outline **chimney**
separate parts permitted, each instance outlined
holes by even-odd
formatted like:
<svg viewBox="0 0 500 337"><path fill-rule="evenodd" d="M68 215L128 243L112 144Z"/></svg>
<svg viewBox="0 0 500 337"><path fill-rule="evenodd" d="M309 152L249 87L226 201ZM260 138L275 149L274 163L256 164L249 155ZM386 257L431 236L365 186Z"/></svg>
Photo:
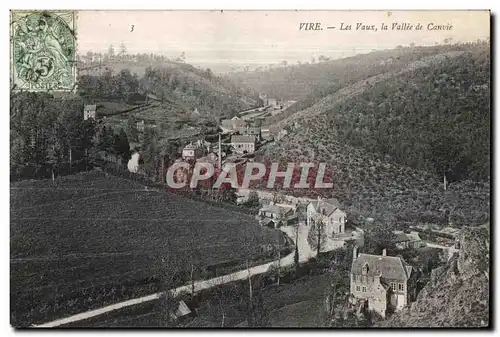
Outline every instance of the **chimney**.
<svg viewBox="0 0 500 337"><path fill-rule="evenodd" d="M356 260L358 256L358 248L359 247L355 246L353 248L353 260Z"/></svg>
<svg viewBox="0 0 500 337"><path fill-rule="evenodd" d="M387 256L387 253L385 247L382 252L382 256Z"/></svg>

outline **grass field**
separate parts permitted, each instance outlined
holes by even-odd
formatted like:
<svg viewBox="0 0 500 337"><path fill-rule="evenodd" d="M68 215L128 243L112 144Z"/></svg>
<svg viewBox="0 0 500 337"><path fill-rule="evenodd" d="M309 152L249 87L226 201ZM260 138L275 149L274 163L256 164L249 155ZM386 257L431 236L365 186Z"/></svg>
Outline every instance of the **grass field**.
<svg viewBox="0 0 500 337"><path fill-rule="evenodd" d="M262 305L265 309L270 327L323 327L322 314L324 307L325 292L329 285L328 275L308 275L289 283L283 283L279 286L272 285L256 290L263 298ZM156 300L134 306L125 308L86 320L66 325L63 327L112 327L116 328L123 327L164 327L164 314L160 300ZM228 289L232 289L232 296L223 301L225 316L225 322L224 327L247 327L245 314L242 303L248 300L248 292L244 287L244 281L241 286L227 285L224 289L219 291L229 294ZM179 326L191 328L221 327L221 315L220 304L217 296L208 296L195 306L196 317L180 322Z"/></svg>
<svg viewBox="0 0 500 337"><path fill-rule="evenodd" d="M11 184L11 252L11 324L16 327L48 321L129 298L158 291L158 281L153 278L158 275L159 261L167 256L173 261L178 261L181 269L190 269L191 261L201 270L215 264L231 261L240 262L248 256L257 259L265 255L267 244L276 242L278 232L260 227L250 215L228 210L163 192L149 190L137 183L95 171L61 178L54 184L49 180L15 182ZM187 255L195 256L188 263Z"/></svg>

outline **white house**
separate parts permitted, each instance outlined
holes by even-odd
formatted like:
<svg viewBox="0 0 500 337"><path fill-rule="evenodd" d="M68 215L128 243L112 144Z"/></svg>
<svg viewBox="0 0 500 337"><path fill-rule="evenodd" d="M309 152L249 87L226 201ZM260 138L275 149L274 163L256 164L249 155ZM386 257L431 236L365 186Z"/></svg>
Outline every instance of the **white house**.
<svg viewBox="0 0 500 337"><path fill-rule="evenodd" d="M95 120L96 118L96 106L95 104L93 105L85 105L83 114L84 120L87 120L91 118Z"/></svg>
<svg viewBox="0 0 500 337"><path fill-rule="evenodd" d="M185 160L195 160L201 156L201 148L193 143L189 143L183 148L182 153L182 158Z"/></svg>
<svg viewBox="0 0 500 337"><path fill-rule="evenodd" d="M256 141L255 136L247 135L233 135L231 138L231 144L237 153L252 153L255 151Z"/></svg>
<svg viewBox="0 0 500 337"><path fill-rule="evenodd" d="M307 225L311 226L318 221L322 221L325 227L325 232L328 237L333 237L335 234L344 233L345 231L346 213L340 209L340 205L337 199L321 199L319 196L316 201L311 201L307 206Z"/></svg>

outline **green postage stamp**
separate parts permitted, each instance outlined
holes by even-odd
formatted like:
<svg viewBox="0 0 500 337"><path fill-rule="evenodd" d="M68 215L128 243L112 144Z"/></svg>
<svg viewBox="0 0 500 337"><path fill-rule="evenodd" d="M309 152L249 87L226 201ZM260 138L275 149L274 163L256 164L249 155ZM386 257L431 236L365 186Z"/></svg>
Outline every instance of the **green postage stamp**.
<svg viewBox="0 0 500 337"><path fill-rule="evenodd" d="M76 28L75 11L20 11L12 10L10 23L11 51L11 88L15 90L38 91L73 91L76 84Z"/></svg>

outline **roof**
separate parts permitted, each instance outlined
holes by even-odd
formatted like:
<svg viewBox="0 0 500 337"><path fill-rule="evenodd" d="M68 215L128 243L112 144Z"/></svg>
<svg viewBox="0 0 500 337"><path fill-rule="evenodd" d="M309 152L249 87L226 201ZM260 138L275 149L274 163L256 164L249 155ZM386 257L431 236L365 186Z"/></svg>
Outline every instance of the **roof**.
<svg viewBox="0 0 500 337"><path fill-rule="evenodd" d="M239 128L244 127L247 125L246 121L238 119L225 119L221 121L221 125L226 128L232 129L235 128Z"/></svg>
<svg viewBox="0 0 500 337"><path fill-rule="evenodd" d="M337 210L337 209L341 211L339 202L336 198L332 198L330 199L320 199L315 201L311 201L311 203L316 211L316 212L321 213L323 213L323 210L325 215L329 216Z"/></svg>
<svg viewBox="0 0 500 337"><path fill-rule="evenodd" d="M421 239L419 236L418 232L415 232L413 231L409 233L405 233L402 231L394 231L394 233L396 236L396 241L397 243L411 241L421 241Z"/></svg>
<svg viewBox="0 0 500 337"><path fill-rule="evenodd" d="M175 300L169 300L170 304L172 307L171 313L170 314L172 318L177 319L188 315L192 313L192 312L183 300L175 304Z"/></svg>
<svg viewBox="0 0 500 337"><path fill-rule="evenodd" d="M221 125L224 126L228 127L232 127L233 123L232 125L232 120L228 119L224 119L223 121L222 119Z"/></svg>
<svg viewBox="0 0 500 337"><path fill-rule="evenodd" d="M290 210L291 212L291 208L286 208L276 205L266 205L259 209L263 212L269 212L274 214L278 214L280 215L288 213Z"/></svg>
<svg viewBox="0 0 500 337"><path fill-rule="evenodd" d="M401 257L385 256L367 254L361 253L358 258L353 260L351 269L351 273L356 274L362 274L363 265L367 264L368 266L367 276L380 276L386 279L404 280L409 279L412 269Z"/></svg>
<svg viewBox="0 0 500 337"><path fill-rule="evenodd" d="M394 231L394 233L396 237L396 242L398 243L403 242L410 241L410 238L404 232L400 231Z"/></svg>
<svg viewBox="0 0 500 337"><path fill-rule="evenodd" d="M250 135L233 135L231 138L231 143L255 143L255 137Z"/></svg>
<svg viewBox="0 0 500 337"><path fill-rule="evenodd" d="M274 222L272 220L268 218L263 218L265 219L261 220L261 224L265 226L267 226L272 223Z"/></svg>
<svg viewBox="0 0 500 337"><path fill-rule="evenodd" d="M196 149L196 146L191 143L190 143L186 145L183 149Z"/></svg>
<svg viewBox="0 0 500 337"><path fill-rule="evenodd" d="M260 132L260 128L256 127L248 127L246 128L241 130L242 133L247 134L259 134Z"/></svg>
<svg viewBox="0 0 500 337"><path fill-rule="evenodd" d="M408 234L405 235L409 238L410 241L421 241L421 237L420 239L418 232L413 232L413 231Z"/></svg>
<svg viewBox="0 0 500 337"><path fill-rule="evenodd" d="M238 120L240 119L236 120L232 120L232 125L236 128L241 127L245 127L247 125L246 121L242 120Z"/></svg>
<svg viewBox="0 0 500 337"><path fill-rule="evenodd" d="M92 105L86 105L84 106L84 110L96 110L96 105L94 104Z"/></svg>

